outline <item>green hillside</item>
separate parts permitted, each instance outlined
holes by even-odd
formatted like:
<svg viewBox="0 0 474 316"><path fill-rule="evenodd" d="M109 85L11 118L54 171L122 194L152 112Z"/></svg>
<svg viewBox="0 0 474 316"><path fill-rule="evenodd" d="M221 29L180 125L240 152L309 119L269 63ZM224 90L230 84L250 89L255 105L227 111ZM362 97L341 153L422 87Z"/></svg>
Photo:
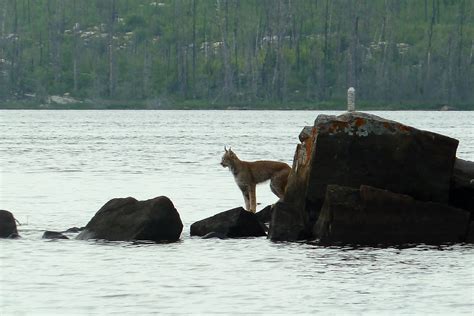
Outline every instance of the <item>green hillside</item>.
<svg viewBox="0 0 474 316"><path fill-rule="evenodd" d="M250 108L321 108L332 109L344 106L347 87L356 87L358 104L365 108L432 109L447 105L460 109L474 109L474 0L157 0L0 0L0 107L28 107L85 108L93 105L100 108L223 108L228 106ZM63 96L55 99L49 96Z"/></svg>

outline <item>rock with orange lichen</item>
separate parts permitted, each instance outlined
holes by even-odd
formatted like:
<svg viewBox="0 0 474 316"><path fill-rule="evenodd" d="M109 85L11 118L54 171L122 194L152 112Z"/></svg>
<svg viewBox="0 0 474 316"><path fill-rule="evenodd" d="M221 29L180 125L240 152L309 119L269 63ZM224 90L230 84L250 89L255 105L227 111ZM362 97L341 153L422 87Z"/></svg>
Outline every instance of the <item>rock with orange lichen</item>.
<svg viewBox="0 0 474 316"><path fill-rule="evenodd" d="M274 240L288 240L312 238L313 227L318 217L324 201L327 185L334 184L349 187L358 188L363 184L411 196L417 200L441 203L449 203L450 184L458 141L448 137L427 131L420 130L400 123L384 119L374 115L357 112L349 112L338 116L328 115L319 115L313 126L305 127L299 136L301 143L297 146L285 196L282 202L275 205L270 226L269 237Z"/></svg>

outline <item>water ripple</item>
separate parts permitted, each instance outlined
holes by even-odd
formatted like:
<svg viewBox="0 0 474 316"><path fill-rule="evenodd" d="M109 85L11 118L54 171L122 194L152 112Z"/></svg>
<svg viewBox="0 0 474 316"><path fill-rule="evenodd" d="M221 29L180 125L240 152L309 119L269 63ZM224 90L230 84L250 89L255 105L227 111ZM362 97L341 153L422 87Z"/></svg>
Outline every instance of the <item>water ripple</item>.
<svg viewBox="0 0 474 316"><path fill-rule="evenodd" d="M0 314L176 314L453 314L472 314L474 283L474 245L415 246L403 248L327 247L304 243L271 243L265 237L237 240L205 240L189 236L189 226L195 221L242 204L242 198L229 172L218 165L224 145L231 146L245 159L274 159L291 163L302 126L311 125L319 112L149 111L0 111L1 208L10 209L24 225L19 226L21 240L0 240ZM63 231L69 227L83 227L101 206L111 198L129 196L146 199L161 195L169 195L180 213L184 226L181 242L172 244L66 240L47 241L40 238L45 230ZM473 112L378 112L377 115L460 139L458 157L474 161ZM257 194L262 206L276 201L266 184L258 187Z"/></svg>

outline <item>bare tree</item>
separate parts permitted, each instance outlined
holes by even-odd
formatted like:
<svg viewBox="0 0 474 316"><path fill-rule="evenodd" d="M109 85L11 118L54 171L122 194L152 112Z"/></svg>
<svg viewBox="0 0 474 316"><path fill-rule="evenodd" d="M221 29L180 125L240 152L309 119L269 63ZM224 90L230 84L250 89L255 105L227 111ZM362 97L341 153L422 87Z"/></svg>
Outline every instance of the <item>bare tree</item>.
<svg viewBox="0 0 474 316"><path fill-rule="evenodd" d="M110 10L108 22L108 73L108 95L112 97L115 93L116 79L116 67L114 39L116 19L117 19L116 0L111 0L110 5Z"/></svg>

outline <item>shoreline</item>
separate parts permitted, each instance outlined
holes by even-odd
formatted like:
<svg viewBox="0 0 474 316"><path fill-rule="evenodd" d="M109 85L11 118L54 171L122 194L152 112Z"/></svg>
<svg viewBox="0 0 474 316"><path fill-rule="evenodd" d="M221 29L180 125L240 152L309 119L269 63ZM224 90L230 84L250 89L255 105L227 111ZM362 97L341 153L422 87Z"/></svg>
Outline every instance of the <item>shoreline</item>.
<svg viewBox="0 0 474 316"><path fill-rule="evenodd" d="M347 108L344 100L314 103L306 102L273 103L263 102L256 102L251 105L236 103L228 103L212 104L202 101L188 101L168 103L162 104L150 101L142 100L99 100L95 101L89 100L85 101L71 102L66 104L54 103L50 103L46 104L29 100L0 102L0 110L235 110L266 111L270 110L281 111L345 111ZM361 111L474 111L474 105L466 104L455 105L435 104L399 103L369 102L359 101L356 106L356 110Z"/></svg>

